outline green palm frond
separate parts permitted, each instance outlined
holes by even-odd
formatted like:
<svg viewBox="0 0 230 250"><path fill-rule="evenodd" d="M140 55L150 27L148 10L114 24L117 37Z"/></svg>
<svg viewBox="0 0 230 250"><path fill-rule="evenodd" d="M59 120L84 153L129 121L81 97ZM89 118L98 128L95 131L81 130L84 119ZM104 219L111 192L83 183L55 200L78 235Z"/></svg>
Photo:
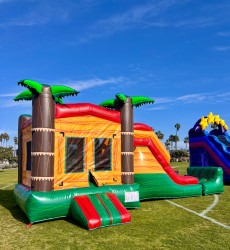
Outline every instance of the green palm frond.
<svg viewBox="0 0 230 250"><path fill-rule="evenodd" d="M43 87L46 86L50 87L51 93L56 103L63 104L62 98L66 96L73 96L78 94L79 92L69 87L57 85L56 86L52 86L45 84L41 84L38 82L31 80L26 79L18 82L18 84L28 88L28 90L24 91L14 98L15 101L24 100L32 100L33 96L33 94L41 94L43 90Z"/></svg>
<svg viewBox="0 0 230 250"><path fill-rule="evenodd" d="M51 92L54 97L63 98L61 97L71 96L78 95L76 94L80 93L72 88L64 86L56 85L52 86L51 87Z"/></svg>
<svg viewBox="0 0 230 250"><path fill-rule="evenodd" d="M118 111L120 107L124 105L128 96L125 95L121 93L119 93L115 95L117 97L114 99L110 99L103 102L98 105L104 107L114 109L118 109ZM132 101L132 105L136 107L138 107L145 104L150 104L154 103L154 100L151 98L143 96L134 96L130 97Z"/></svg>
<svg viewBox="0 0 230 250"><path fill-rule="evenodd" d="M121 93L117 93L119 94L116 94L116 98L120 101L124 103L125 103L127 96Z"/></svg>
<svg viewBox="0 0 230 250"><path fill-rule="evenodd" d="M32 80L24 79L26 80L22 80L18 82L18 85L21 85L28 88L32 93L37 93L41 94L42 92L43 85L38 82Z"/></svg>
<svg viewBox="0 0 230 250"><path fill-rule="evenodd" d="M30 90L26 90L22 92L14 98L14 101L27 100L32 100L33 95L31 91Z"/></svg>
<svg viewBox="0 0 230 250"><path fill-rule="evenodd" d="M56 103L61 104L65 104L64 103L62 99L58 97L54 97L55 104Z"/></svg>
<svg viewBox="0 0 230 250"><path fill-rule="evenodd" d="M111 99L107 100L99 104L99 106L106 107L107 108L114 109L115 107L115 100L114 99Z"/></svg>
<svg viewBox="0 0 230 250"><path fill-rule="evenodd" d="M151 98L143 96L134 96L130 98L133 100L132 101L132 105L136 107L138 107L145 104L150 104L154 103L154 100Z"/></svg>

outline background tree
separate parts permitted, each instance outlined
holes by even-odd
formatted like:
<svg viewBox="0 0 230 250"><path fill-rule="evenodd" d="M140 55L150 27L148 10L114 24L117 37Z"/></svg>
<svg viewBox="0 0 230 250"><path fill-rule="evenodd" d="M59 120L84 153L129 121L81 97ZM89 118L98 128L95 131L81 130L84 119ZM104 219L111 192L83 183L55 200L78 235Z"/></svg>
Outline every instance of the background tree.
<svg viewBox="0 0 230 250"><path fill-rule="evenodd" d="M177 133L180 129L181 127L182 126L178 123L175 124L176 132L175 144L175 148L177 151L177 143L179 140L179 138ZM177 139L178 139L178 140L177 141Z"/></svg>
<svg viewBox="0 0 230 250"><path fill-rule="evenodd" d="M8 161L9 161L10 164L12 159L13 157L13 153L12 155L13 148L11 147L7 148L3 147L0 147L0 160L1 162Z"/></svg>
<svg viewBox="0 0 230 250"><path fill-rule="evenodd" d="M165 145L168 151L170 148L170 142L168 138L165 142Z"/></svg>
<svg viewBox="0 0 230 250"><path fill-rule="evenodd" d="M176 136L177 134L177 133L180 129L181 127L182 126L178 123L175 124L176 132Z"/></svg>
<svg viewBox="0 0 230 250"><path fill-rule="evenodd" d="M179 136L175 135L174 134L173 138L175 145L175 150L177 150L177 143L179 140Z"/></svg>
<svg viewBox="0 0 230 250"><path fill-rule="evenodd" d="M3 133L2 137L3 141L3 146L6 147L7 147L7 142L8 142L10 138L8 134L7 133Z"/></svg>
<svg viewBox="0 0 230 250"><path fill-rule="evenodd" d="M157 131L156 134L159 139L162 140L164 139L164 135L161 131Z"/></svg>
<svg viewBox="0 0 230 250"><path fill-rule="evenodd" d="M168 139L168 140L170 143L171 150L173 150L173 149L174 135L171 134Z"/></svg>
<svg viewBox="0 0 230 250"><path fill-rule="evenodd" d="M186 150L187 150L187 146L189 141L189 137L188 136L184 138L184 142L186 146Z"/></svg>
<svg viewBox="0 0 230 250"><path fill-rule="evenodd" d="M134 132L133 125L133 106L138 107L142 105L155 102L150 98L142 96L134 96L132 97L119 93L115 95L115 99L110 99L103 102L99 105L107 108L114 109L120 111L121 131L121 156L122 178L122 183L126 184L130 184L134 183L134 141L133 136Z"/></svg>
<svg viewBox="0 0 230 250"><path fill-rule="evenodd" d="M2 148L3 144L3 134L0 134L0 145Z"/></svg>
<svg viewBox="0 0 230 250"><path fill-rule="evenodd" d="M16 150L18 143L18 137L15 136L14 139L14 156L16 156Z"/></svg>
<svg viewBox="0 0 230 250"><path fill-rule="evenodd" d="M189 155L187 151L185 150L174 150L176 151L172 151L170 152L171 160L174 161L176 160L177 161L179 160L180 161L184 160L181 158L186 158L186 160L188 159Z"/></svg>

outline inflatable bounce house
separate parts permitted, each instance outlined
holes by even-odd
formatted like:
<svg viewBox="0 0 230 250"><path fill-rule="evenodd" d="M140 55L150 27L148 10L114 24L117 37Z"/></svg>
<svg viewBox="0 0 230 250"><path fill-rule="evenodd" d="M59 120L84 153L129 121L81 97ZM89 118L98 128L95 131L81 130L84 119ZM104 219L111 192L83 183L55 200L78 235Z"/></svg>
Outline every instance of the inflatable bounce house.
<svg viewBox="0 0 230 250"><path fill-rule="evenodd" d="M189 132L189 138L190 160L190 166L194 167L198 166L202 167L215 166L221 167L223 169L224 179L224 183L230 184L230 137L228 133L227 134L228 127L223 119L221 119L219 115L213 115L211 111L207 117L203 117L196 122L194 126ZM206 129L211 123L213 128L209 133Z"/></svg>
<svg viewBox="0 0 230 250"><path fill-rule="evenodd" d="M151 127L141 123L133 123L133 107L155 102L150 98L138 96L130 97L117 93L116 98L103 102L100 106L88 103L68 104L63 104L62 100L63 96L78 95L77 91L68 87L43 85L37 82L29 80L22 80L17 83L28 88L13 100L32 100L32 115L20 115L18 126L18 140L19 161L18 182L14 191L17 203L27 216L31 224L47 220L72 216L78 224L88 229L92 229L131 222L131 216L127 208L139 208L141 200L148 199L173 198L196 196L222 192L221 179L221 172L217 177L218 181L212 185L218 187L213 189L205 187L195 176L179 176L170 166L170 155L156 135Z"/></svg>

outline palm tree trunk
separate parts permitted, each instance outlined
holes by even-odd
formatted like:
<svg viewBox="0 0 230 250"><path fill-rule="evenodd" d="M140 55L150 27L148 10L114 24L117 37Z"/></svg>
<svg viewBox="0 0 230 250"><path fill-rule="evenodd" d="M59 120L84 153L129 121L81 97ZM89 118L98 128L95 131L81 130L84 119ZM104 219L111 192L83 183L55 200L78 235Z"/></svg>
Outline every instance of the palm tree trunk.
<svg viewBox="0 0 230 250"><path fill-rule="evenodd" d="M22 184L22 128L23 124L31 118L30 116L21 115L19 118L18 123L18 184Z"/></svg>
<svg viewBox="0 0 230 250"><path fill-rule="evenodd" d="M55 107L55 103L52 96L51 91L49 86L43 86L43 92L39 95L34 95L32 103L32 139L31 162L31 169L32 173L31 178L31 189L34 191L49 191L53 190L54 182L54 129Z"/></svg>
<svg viewBox="0 0 230 250"><path fill-rule="evenodd" d="M130 97L127 97L125 103L122 107L120 111L121 113L121 159L122 179L122 183L125 184L133 184L134 182L134 152L133 121L133 109L132 102Z"/></svg>

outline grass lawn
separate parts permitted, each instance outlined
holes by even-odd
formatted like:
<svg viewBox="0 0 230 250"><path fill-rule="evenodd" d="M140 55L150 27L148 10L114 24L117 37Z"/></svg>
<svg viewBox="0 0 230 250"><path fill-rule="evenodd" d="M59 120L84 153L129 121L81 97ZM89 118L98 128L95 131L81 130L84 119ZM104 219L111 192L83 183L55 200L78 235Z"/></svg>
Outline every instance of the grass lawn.
<svg viewBox="0 0 230 250"><path fill-rule="evenodd" d="M70 218L38 223L27 229L26 225L29 223L27 218L16 204L14 200L13 193L14 186L17 182L17 170L5 170L0 172L0 250L11 249L81 249L85 250L104 249L133 249L192 249L196 250L201 249L230 249L230 215L229 217L230 186L225 186L225 192L219 195L181 199L165 200L155 200L142 202L140 208L131 210L132 220L130 224L104 228L92 231L88 231L80 227ZM175 169L179 171L181 175L185 174L188 163L176 163L172 163ZM203 216L199 216L200 213L210 207L214 200L216 205Z"/></svg>

